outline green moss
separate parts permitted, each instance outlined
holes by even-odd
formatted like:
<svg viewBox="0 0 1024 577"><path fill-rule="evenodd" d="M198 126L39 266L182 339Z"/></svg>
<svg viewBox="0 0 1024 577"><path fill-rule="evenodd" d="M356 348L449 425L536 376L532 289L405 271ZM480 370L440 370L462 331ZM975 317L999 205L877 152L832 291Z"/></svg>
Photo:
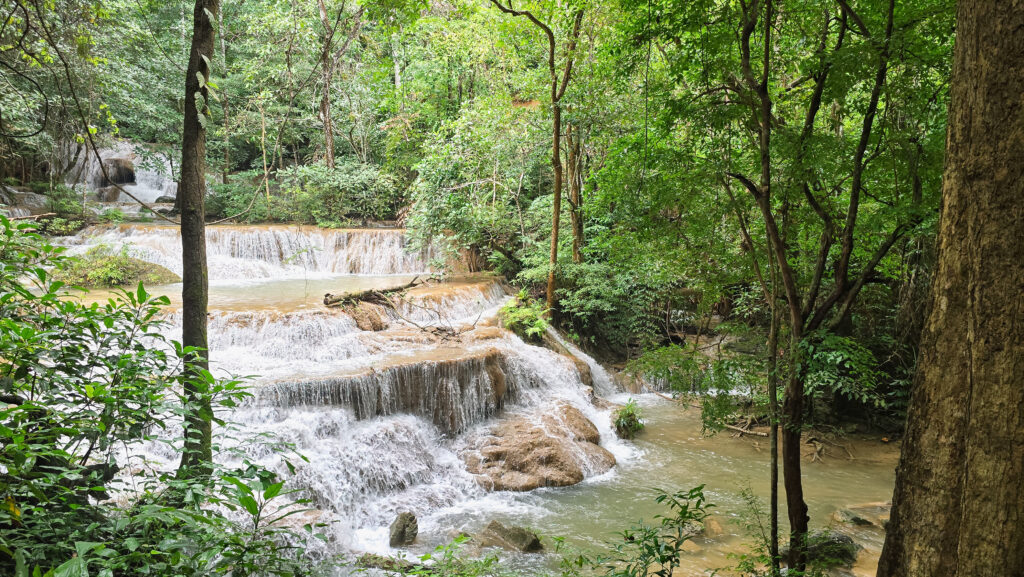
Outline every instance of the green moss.
<svg viewBox="0 0 1024 577"><path fill-rule="evenodd" d="M87 288L100 288L133 287L140 283L150 286L169 284L181 281L180 277L168 269L159 265L141 260L130 255L126 247L117 252L105 247L101 246L92 249L82 257L73 261L69 266L55 272L55 279L67 284Z"/></svg>

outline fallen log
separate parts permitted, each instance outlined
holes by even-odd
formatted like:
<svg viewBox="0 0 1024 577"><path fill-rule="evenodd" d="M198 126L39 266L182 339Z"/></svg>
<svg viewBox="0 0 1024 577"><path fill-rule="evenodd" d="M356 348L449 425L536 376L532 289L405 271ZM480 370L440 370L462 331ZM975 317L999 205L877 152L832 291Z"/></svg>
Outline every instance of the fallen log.
<svg viewBox="0 0 1024 577"><path fill-rule="evenodd" d="M727 429L735 431L741 434L752 435L762 437L769 437L769 433L754 431L727 424L722 425Z"/></svg>
<svg viewBox="0 0 1024 577"><path fill-rule="evenodd" d="M353 291L342 293L336 295L329 293L325 294L323 302L326 306L331 307L340 306L347 303L366 302L387 306L392 305L390 301L389 295L407 290L422 284L426 283L428 279L421 281L419 275L411 281L402 285L383 289L370 289L359 291Z"/></svg>

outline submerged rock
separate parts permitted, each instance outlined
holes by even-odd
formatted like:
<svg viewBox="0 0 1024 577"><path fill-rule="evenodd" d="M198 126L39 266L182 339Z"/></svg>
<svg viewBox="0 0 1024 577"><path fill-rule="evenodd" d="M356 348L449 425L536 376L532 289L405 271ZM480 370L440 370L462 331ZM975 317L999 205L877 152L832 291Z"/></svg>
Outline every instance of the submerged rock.
<svg viewBox="0 0 1024 577"><path fill-rule="evenodd" d="M378 569L389 572L397 572L403 574L411 571L415 569L416 565L406 560L397 558L384 556L370 553L367 553L360 556L356 561L356 566L367 569Z"/></svg>
<svg viewBox="0 0 1024 577"><path fill-rule="evenodd" d="M864 527L873 526L883 529L885 529L889 519L891 510L891 503L883 502L853 505L837 510L833 515L833 520L838 523L847 524Z"/></svg>
<svg viewBox="0 0 1024 577"><path fill-rule="evenodd" d="M537 534L524 528L513 526L506 526L495 520L488 524L485 528L475 539L476 543L481 547L496 547L508 550L529 553L543 551L543 547Z"/></svg>
<svg viewBox="0 0 1024 577"><path fill-rule="evenodd" d="M577 409L565 403L552 413L535 420L525 415L512 418L493 427L488 434L476 439L464 454L468 471L476 476L481 485L490 490L527 491L541 487L566 486L581 482L587 474L602 474L615 465L615 456L599 445L600 435L593 423Z"/></svg>
<svg viewBox="0 0 1024 577"><path fill-rule="evenodd" d="M418 534L418 521L414 514L407 512L401 512L390 527L390 538L389 543L391 547L396 547L407 546L413 544Z"/></svg>

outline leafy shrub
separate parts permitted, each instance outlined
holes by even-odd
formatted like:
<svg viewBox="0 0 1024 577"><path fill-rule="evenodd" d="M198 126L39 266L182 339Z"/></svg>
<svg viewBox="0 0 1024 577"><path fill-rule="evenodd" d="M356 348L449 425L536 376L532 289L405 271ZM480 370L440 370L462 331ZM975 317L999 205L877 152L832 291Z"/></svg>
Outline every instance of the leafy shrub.
<svg viewBox="0 0 1024 577"><path fill-rule="evenodd" d="M57 216L53 217L41 218L36 221L35 227L37 232L50 236L69 236L74 234L86 226L85 220L81 218L64 218Z"/></svg>
<svg viewBox="0 0 1024 577"><path fill-rule="evenodd" d="M113 208L111 209L107 209L98 215L98 221L102 223L117 224L124 222L126 218L124 213L119 209Z"/></svg>
<svg viewBox="0 0 1024 577"><path fill-rule="evenodd" d="M290 167L278 173L281 202L292 211L307 216L319 226L328 227L344 226L353 220L369 219L374 220L394 218L403 201L398 181L373 165L350 161L337 164L333 170L323 165L313 165Z"/></svg>
<svg viewBox="0 0 1024 577"><path fill-rule="evenodd" d="M169 455L183 452L181 435L155 436L193 410L181 391L185 380L182 359L196 353L161 337L159 319L168 299L149 295L141 286L136 291L122 292L104 304L85 305L61 295L62 285L50 276L51 267L60 272L68 263L60 249L48 245L28 227L0 217L0 312L0 536L0 574L21 577L31 575L232 575L236 576L308 574L309 561L301 558L308 538L279 527L279 521L304 509L280 503L288 492L275 474L241 458L234 467L213 463L207 477L180 479L174 471L128 461L123 455L142 454L142 443L164 443ZM188 381L218 411L236 406L250 394L237 381L217 381L207 372ZM130 478L118 478L120 468L133 468ZM116 490L120 499L110 500L110 493Z"/></svg>
<svg viewBox="0 0 1024 577"><path fill-rule="evenodd" d="M522 290L517 298L504 305L499 311L499 316L504 327L512 331L526 341L535 343L540 342L549 324L545 318L546 310L541 302L529 299L526 293Z"/></svg>
<svg viewBox="0 0 1024 577"><path fill-rule="evenodd" d="M613 425L618 436L625 439L631 439L644 429L645 426L642 420L641 410L636 404L635 400L629 399L626 405L616 410L613 416Z"/></svg>
<svg viewBox="0 0 1024 577"><path fill-rule="evenodd" d="M64 218L73 217L81 217L84 213L83 198L73 189L63 185L57 185L47 191L49 210Z"/></svg>
<svg viewBox="0 0 1024 577"><path fill-rule="evenodd" d="M50 189L50 183L46 181L33 181L28 184L28 188L33 192L37 194L47 194Z"/></svg>

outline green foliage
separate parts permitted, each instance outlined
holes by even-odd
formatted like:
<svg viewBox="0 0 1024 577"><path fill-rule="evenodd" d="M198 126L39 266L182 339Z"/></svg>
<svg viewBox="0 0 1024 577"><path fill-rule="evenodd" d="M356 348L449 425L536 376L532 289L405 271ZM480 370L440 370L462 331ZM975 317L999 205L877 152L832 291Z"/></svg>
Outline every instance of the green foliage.
<svg viewBox="0 0 1024 577"><path fill-rule="evenodd" d="M99 245L92 248L81 257L67 260L60 269L53 273L54 280L68 285L89 288L108 288L132 286L142 283L149 285L159 285L179 282L180 278L172 272L158 265L144 261L133 256L129 246L124 246L119 250L115 250L108 246Z"/></svg>
<svg viewBox="0 0 1024 577"><path fill-rule="evenodd" d="M395 217L403 199L396 181L374 166L357 162L341 162L333 170L321 165L293 166L277 174L281 189L279 196L285 214L298 214L324 227L339 227L347 225L353 220L381 220Z"/></svg>
<svg viewBox="0 0 1024 577"><path fill-rule="evenodd" d="M39 233L51 236L69 236L75 234L87 224L83 218L64 218L57 216L38 219L36 223L36 229Z"/></svg>
<svg viewBox="0 0 1024 577"><path fill-rule="evenodd" d="M499 311L499 317L503 326L512 331L528 342L539 343L547 329L546 311L542 302L530 299L525 292L521 292L518 296L504 305Z"/></svg>
<svg viewBox="0 0 1024 577"><path fill-rule="evenodd" d="M0 572L19 577L31 575L290 575L307 574L308 560L301 559L308 537L282 528L277 522L303 510L301 500L289 505L277 475L240 458L235 466L216 465L205 478L179 479L173 469L136 461L146 443L166 444L166 454L180 454L183 440L172 433L191 408L181 394L183 358L196 352L164 340L160 318L168 299L150 295L143 287L121 292L105 303L85 304L62 295L63 284L50 275L68 264L60 249L48 245L26 225L16 225L0 217L0 430ZM250 395L238 381L222 381L205 372L193 384L219 411L234 408Z"/></svg>
<svg viewBox="0 0 1024 577"><path fill-rule="evenodd" d="M880 408L886 406L886 399L879 393L880 383L886 376L878 370L879 362L871 351L856 339L840 336L833 333L821 332L810 335L801 342L802 352L807 364L805 386L807 394L814 397L836 394L853 401Z"/></svg>
<svg viewBox="0 0 1024 577"><path fill-rule="evenodd" d="M449 544L438 546L433 552L422 555L418 558L422 563L405 575L413 575L443 577L472 577L497 576L502 574L498 564L498 557L494 555L489 555L480 559L469 559L459 556L459 551L469 538L461 535Z"/></svg>
<svg viewBox="0 0 1024 577"><path fill-rule="evenodd" d="M73 189L63 185L58 185L48 190L48 207L50 211L55 213L61 218L80 217L84 214L84 209L82 195L78 193Z"/></svg>
<svg viewBox="0 0 1024 577"><path fill-rule="evenodd" d="M636 404L636 402L631 397L625 405L618 409L613 414L613 425L618 436L625 439L632 439L645 428L640 408Z"/></svg>
<svg viewBox="0 0 1024 577"><path fill-rule="evenodd" d="M100 223L111 224L119 224L125 221L126 218L124 213L119 208L112 208L110 209L106 209L98 215L97 219Z"/></svg>

